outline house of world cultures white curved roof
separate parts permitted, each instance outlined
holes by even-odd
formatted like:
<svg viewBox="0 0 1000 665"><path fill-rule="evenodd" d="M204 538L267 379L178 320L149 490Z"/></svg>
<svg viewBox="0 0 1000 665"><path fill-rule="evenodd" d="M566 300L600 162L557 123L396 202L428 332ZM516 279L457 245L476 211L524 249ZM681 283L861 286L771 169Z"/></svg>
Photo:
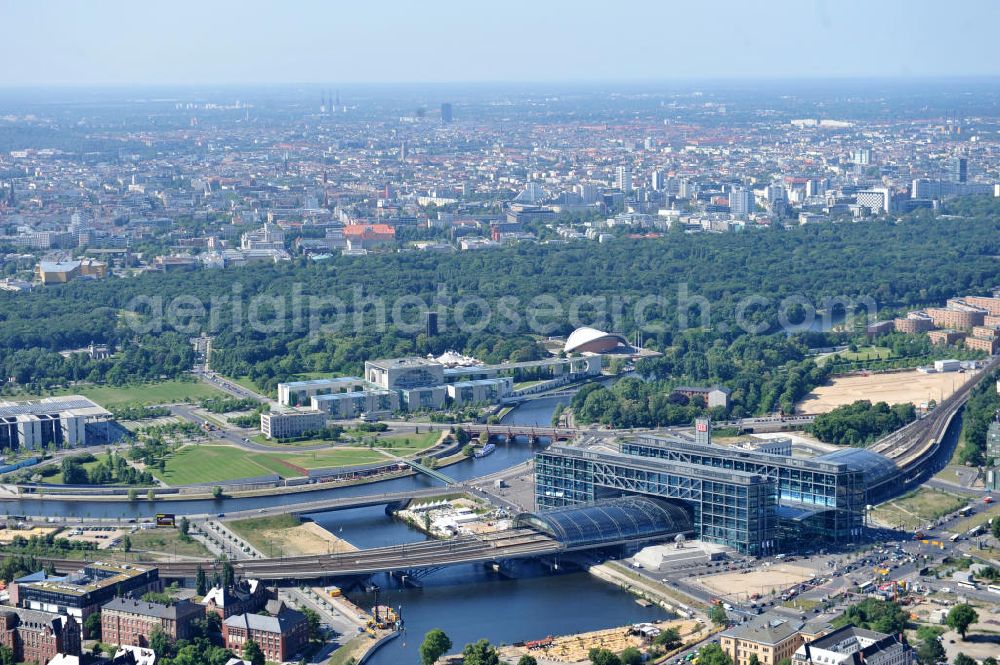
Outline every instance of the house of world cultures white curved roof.
<svg viewBox="0 0 1000 665"><path fill-rule="evenodd" d="M628 346L627 340L621 335L609 333L588 327L582 327L575 330L568 338L564 346L564 351L568 353L575 352L605 353L611 351L620 346Z"/></svg>

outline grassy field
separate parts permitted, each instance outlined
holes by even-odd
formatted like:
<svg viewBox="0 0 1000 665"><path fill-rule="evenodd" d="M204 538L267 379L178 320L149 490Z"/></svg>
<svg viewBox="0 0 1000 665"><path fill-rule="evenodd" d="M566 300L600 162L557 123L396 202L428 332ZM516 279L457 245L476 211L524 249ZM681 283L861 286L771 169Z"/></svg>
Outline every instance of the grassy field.
<svg viewBox="0 0 1000 665"><path fill-rule="evenodd" d="M220 445L193 445L184 447L167 459L165 471L150 470L162 481L170 485L207 484L214 482L259 476L278 472L274 469L257 462L257 457L266 455L249 453L236 447ZM285 476L295 474L291 469L284 467Z"/></svg>
<svg viewBox="0 0 1000 665"><path fill-rule="evenodd" d="M365 448L342 448L287 454L255 452L249 452L233 446L219 445L190 445L182 448L167 459L165 471L151 470L157 478L170 485L210 484L217 482L268 475L273 473L285 478L304 475L288 464L307 469L349 466L388 460L384 454Z"/></svg>
<svg viewBox="0 0 1000 665"><path fill-rule="evenodd" d="M146 551L163 554L204 558L212 558L212 554L199 541L192 539L186 542L180 538L180 532L174 528L158 528L154 529L142 529L128 535L132 543L132 551Z"/></svg>
<svg viewBox="0 0 1000 665"><path fill-rule="evenodd" d="M910 530L916 530L921 528L929 522L959 509L967 504L967 499L948 493L925 488L921 488L898 499L877 506L871 513L873 519L883 524Z"/></svg>
<svg viewBox="0 0 1000 665"><path fill-rule="evenodd" d="M312 451L298 454L277 456L283 460L306 469L311 469L358 465L382 461L388 461L387 457L376 450L370 450L366 448L340 448L336 449ZM261 453L260 455L276 457L269 454Z"/></svg>
<svg viewBox="0 0 1000 665"><path fill-rule="evenodd" d="M281 546L271 538L266 537L263 533L295 528L302 523L298 517L288 514L229 521L225 522L227 527L249 543L257 550L269 554L275 546Z"/></svg>
<svg viewBox="0 0 1000 665"><path fill-rule="evenodd" d="M380 437L377 444L378 447L386 449L398 455L404 455L422 451L436 444L441 435L440 431L430 431L417 434L398 434Z"/></svg>
<svg viewBox="0 0 1000 665"><path fill-rule="evenodd" d="M860 347L855 353L848 350L843 351L838 354L841 359L849 361L865 360L886 359L892 356L891 349L880 347L871 346L867 347Z"/></svg>
<svg viewBox="0 0 1000 665"><path fill-rule="evenodd" d="M122 386L75 386L71 389L61 390L58 394L80 394L107 408L133 403L148 404L157 404L199 400L210 397L222 397L224 393L200 381L190 382L174 380L160 382Z"/></svg>

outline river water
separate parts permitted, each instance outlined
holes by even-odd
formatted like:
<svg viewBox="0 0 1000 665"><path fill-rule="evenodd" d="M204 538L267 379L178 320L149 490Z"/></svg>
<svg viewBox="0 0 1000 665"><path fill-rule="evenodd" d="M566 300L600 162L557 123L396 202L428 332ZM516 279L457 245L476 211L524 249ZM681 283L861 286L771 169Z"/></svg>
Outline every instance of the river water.
<svg viewBox="0 0 1000 665"><path fill-rule="evenodd" d="M139 499L133 502L121 501L96 501L84 502L26 498L0 501L0 512L10 515L33 515L96 518L130 518L151 517L159 512L181 514L210 514L230 511L251 510L278 505L285 505L345 496L357 496L427 488L437 486L438 482L421 474L374 483L312 491L251 498L235 498L180 501L150 501ZM545 444L533 445L522 439L510 444L498 443L496 452L484 458L464 460L441 469L442 473L460 481L494 473L523 462L535 454Z"/></svg>

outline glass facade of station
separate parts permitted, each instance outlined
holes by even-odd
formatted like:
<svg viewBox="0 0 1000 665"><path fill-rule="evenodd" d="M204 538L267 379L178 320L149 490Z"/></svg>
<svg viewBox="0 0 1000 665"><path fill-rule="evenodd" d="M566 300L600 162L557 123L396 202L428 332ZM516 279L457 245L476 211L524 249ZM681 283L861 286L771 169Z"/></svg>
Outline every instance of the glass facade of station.
<svg viewBox="0 0 1000 665"><path fill-rule="evenodd" d="M656 497L684 505L692 516L695 536L708 541L726 544L748 554L765 554L775 550L777 521L774 483L761 476L737 471L723 471L611 453L584 450L560 446L553 446L536 456L536 502L541 509L584 504L622 496L641 495Z"/></svg>
<svg viewBox="0 0 1000 665"><path fill-rule="evenodd" d="M765 554L785 549L788 541L808 539L850 543L862 536L864 511L867 501L866 488L884 482L897 472L891 460L868 451L855 449L812 458L795 458L701 444L680 439L650 436L642 436L622 444L619 453L555 446L536 456L536 498L539 508L584 504L612 497L637 494L684 502L692 512L696 537L724 544L750 554Z"/></svg>

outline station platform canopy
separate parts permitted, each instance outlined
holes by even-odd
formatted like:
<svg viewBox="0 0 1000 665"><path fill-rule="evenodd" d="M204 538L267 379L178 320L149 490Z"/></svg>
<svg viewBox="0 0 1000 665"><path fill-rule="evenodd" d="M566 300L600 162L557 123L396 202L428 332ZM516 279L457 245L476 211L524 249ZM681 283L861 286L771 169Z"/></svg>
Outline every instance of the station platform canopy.
<svg viewBox="0 0 1000 665"><path fill-rule="evenodd" d="M599 501L591 504L563 507L530 513L521 513L515 517L515 526L532 528L549 536L570 548L649 539L693 531L692 519L685 509L678 505L647 497L632 496Z"/></svg>

